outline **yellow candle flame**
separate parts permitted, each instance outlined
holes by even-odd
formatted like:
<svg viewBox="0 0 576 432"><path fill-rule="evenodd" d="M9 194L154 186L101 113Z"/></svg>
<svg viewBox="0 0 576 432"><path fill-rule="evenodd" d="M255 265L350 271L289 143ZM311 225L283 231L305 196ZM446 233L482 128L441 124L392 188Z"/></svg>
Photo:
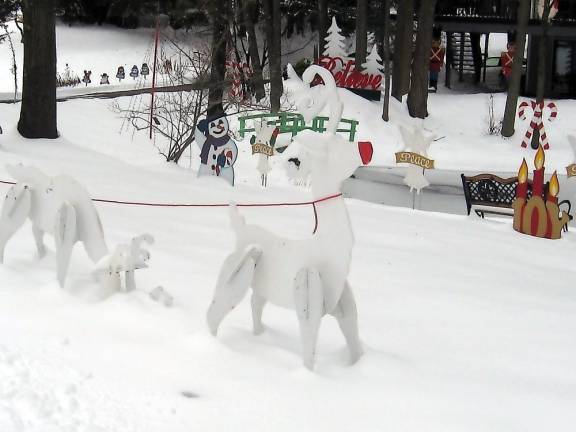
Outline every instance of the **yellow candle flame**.
<svg viewBox="0 0 576 432"><path fill-rule="evenodd" d="M540 169L544 166L545 160L545 155L544 150L541 145L540 145L534 159L534 164L536 169Z"/></svg>
<svg viewBox="0 0 576 432"><path fill-rule="evenodd" d="M555 197L558 195L559 191L559 183L556 171L555 171L551 178L549 185L549 195Z"/></svg>
<svg viewBox="0 0 576 432"><path fill-rule="evenodd" d="M524 183L527 181L528 173L528 167L525 159L523 159L523 161L519 170L518 175L518 182L520 183Z"/></svg>

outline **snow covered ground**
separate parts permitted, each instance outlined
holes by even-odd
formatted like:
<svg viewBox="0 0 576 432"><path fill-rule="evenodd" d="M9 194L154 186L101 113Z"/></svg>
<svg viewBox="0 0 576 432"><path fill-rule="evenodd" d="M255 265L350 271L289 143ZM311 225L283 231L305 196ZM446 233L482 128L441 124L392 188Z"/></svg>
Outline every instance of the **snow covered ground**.
<svg viewBox="0 0 576 432"><path fill-rule="evenodd" d="M29 225L8 242L5 264L0 265L0 432L163 432L248 430L252 431L531 432L572 430L576 420L576 292L574 288L576 239L573 229L556 242L516 234L509 219L484 219L384 206L347 199L356 239L350 278L357 300L365 356L355 366L348 366L346 346L335 321L325 318L320 332L317 368L313 374L301 366L299 330L294 312L269 306L264 310L265 333L252 336L248 298L223 323L218 338L211 337L204 321L219 268L234 242L226 209L158 208L97 204L110 247L146 231L155 237L149 269L137 272L138 291L130 293L101 293L90 275L93 266L80 246L75 249L65 291L56 282L54 252L38 261ZM119 133L123 122L102 100L77 100L59 103L59 140L26 141L15 133L19 105L0 105L0 180L9 180L4 164L21 162L39 167L49 174L69 173L85 185L94 198L172 203L257 202L299 201L309 199L309 191L289 183L279 161L270 177L268 189L262 189L247 143L240 144L237 188L195 177L197 153L193 150L181 167L165 164L145 134ZM424 126L445 138L432 146L431 154L441 169L482 170L516 171L523 154L530 160L534 152L520 149L518 141L523 131L510 141L482 135L483 97L440 94L431 97L431 117ZM400 145L398 129L380 122L377 106L347 94L345 116L361 120L360 138L374 141L376 166L389 167ZM254 208L241 210L249 221L296 238L309 236L315 222L311 208ZM550 133L553 150L548 152L547 173L573 161L567 142L574 101L561 101L559 118ZM171 309L149 299L148 292L161 285L175 298ZM408 122L402 107L393 104L393 121ZM8 188L0 184L0 196Z"/></svg>

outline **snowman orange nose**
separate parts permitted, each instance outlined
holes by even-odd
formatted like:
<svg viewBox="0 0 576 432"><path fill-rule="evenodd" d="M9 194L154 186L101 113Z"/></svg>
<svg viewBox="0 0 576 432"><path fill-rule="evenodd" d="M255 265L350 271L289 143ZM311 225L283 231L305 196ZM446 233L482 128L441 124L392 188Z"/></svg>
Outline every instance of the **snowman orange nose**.
<svg viewBox="0 0 576 432"><path fill-rule="evenodd" d="M365 166L371 162L373 154L373 147L371 143L372 142L358 142L358 146L360 155L362 160L362 162Z"/></svg>

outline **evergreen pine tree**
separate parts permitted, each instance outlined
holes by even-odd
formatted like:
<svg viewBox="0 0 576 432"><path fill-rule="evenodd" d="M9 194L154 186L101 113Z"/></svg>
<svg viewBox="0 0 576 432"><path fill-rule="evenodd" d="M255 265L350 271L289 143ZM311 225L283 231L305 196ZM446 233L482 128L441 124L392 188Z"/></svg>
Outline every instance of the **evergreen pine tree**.
<svg viewBox="0 0 576 432"><path fill-rule="evenodd" d="M345 37L341 33L341 29L338 27L335 16L334 18L333 16L331 25L327 32L328 34L325 39L326 43L323 55L334 58L335 57L346 58L347 56L345 50L345 42L344 44Z"/></svg>
<svg viewBox="0 0 576 432"><path fill-rule="evenodd" d="M377 51L377 46L374 44L372 50L368 56L365 63L362 65L365 72L371 75L382 75L382 60L380 56Z"/></svg>

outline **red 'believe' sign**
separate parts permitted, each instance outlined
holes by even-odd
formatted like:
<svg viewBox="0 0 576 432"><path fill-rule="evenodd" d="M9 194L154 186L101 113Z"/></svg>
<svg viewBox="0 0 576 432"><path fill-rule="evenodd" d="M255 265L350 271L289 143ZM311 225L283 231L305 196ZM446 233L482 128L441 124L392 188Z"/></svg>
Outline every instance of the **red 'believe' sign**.
<svg viewBox="0 0 576 432"><path fill-rule="evenodd" d="M360 72L355 69L355 64L354 60L349 60L345 65L342 58L338 57L333 58L324 56L319 59L318 64L331 72L335 79L337 86L347 88L375 90L379 90L382 83L382 77L380 74L374 75Z"/></svg>

